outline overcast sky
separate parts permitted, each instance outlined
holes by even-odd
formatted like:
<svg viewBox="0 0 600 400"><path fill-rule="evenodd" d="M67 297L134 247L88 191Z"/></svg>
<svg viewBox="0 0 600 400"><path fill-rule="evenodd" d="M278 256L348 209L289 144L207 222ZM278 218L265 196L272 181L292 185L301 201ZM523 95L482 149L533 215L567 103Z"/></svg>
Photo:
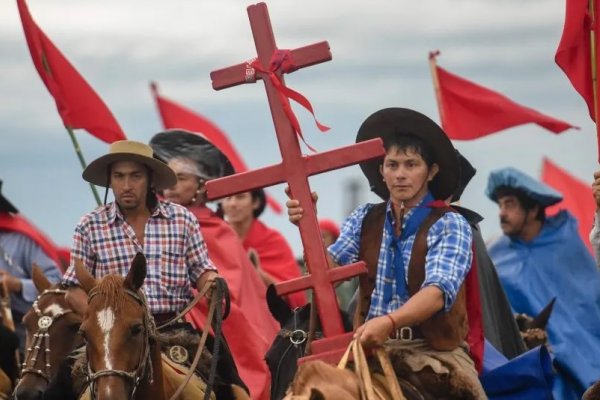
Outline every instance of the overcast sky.
<svg viewBox="0 0 600 400"><path fill-rule="evenodd" d="M499 234L496 206L482 194L490 171L510 164L538 178L544 155L582 180L589 182L597 165L595 130L584 103L552 60L562 31L565 0L501 0L357 1L278 0L267 4L279 48L293 48L324 40L329 42L334 60L287 75L287 85L303 93L312 103L320 121L333 129L326 134L319 133L305 111L296 107L307 141L320 152L353 143L358 127L367 116L381 108L396 106L414 108L439 121L427 58L429 50L440 49L439 65L454 73L501 92L516 101L582 127L557 136L535 125L526 125L471 142L454 143L479 171L463 196L463 204L480 212L486 218L481 228L486 239ZM107 103L129 138L146 142L162 128L147 83L157 81L163 95L206 115L226 131L250 167L260 167L281 161L263 84L245 85L217 92L211 90L210 71L251 59L255 52L244 1L222 0L205 1L29 0L32 17ZM15 0L0 2L0 179L4 180L3 193L28 217L60 245L70 245L73 229L80 217L96 205L88 186L81 178L81 168L52 100L34 68L24 38ZM344 189L353 178L362 184L362 201L377 201L367 190L366 182L357 166L313 177L310 186L320 194L319 215L341 221L347 213L348 197ZM301 247L298 232L285 218L266 211L264 221L284 233L297 254ZM107 145L82 131L77 134L87 162L106 152ZM269 193L284 203L282 186L269 189Z"/></svg>

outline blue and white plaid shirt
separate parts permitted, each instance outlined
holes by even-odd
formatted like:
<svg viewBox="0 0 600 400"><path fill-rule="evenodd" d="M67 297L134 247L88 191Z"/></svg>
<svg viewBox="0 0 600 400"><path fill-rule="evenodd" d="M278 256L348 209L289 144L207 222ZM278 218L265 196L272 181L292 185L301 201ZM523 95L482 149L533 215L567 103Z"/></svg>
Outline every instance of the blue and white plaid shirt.
<svg viewBox="0 0 600 400"><path fill-rule="evenodd" d="M111 274L126 276L136 253L141 252L145 255L147 263L147 274L143 287L148 299L149 308L153 314L162 313L177 312L184 308L193 297L191 288L203 272L216 269L208 255L206 245L201 235L198 219L184 207L173 203L160 201L158 205L146 223L143 247L138 240L133 229L127 222L115 202L99 207L82 217L75 230L71 255L71 263L63 278L64 283L77 283L74 268L74 258L80 258L90 272L95 271L96 279Z"/></svg>
<svg viewBox="0 0 600 400"><path fill-rule="evenodd" d="M471 267L472 255L472 231L467 221L459 213L449 212L433 224L427 233L427 243L428 249L425 265L425 277L422 287L433 285L438 287L444 294L445 310L449 310L455 301L457 293ZM389 223L384 223L382 241L377 266L375 287L372 294L368 319L387 314L396 310L408 300L407 282L398 291L392 254L398 246L401 250L405 269L409 264L415 233L395 245L394 233L395 220L390 200L386 208L386 218ZM357 208L345 221L342 226L341 233L336 242L329 247L328 251L334 261L339 265L345 265L358 261L362 222L367 213L375 204L367 204ZM385 304L383 295L385 286L391 286L392 300ZM403 229L414 210L414 207L406 212L404 220ZM424 206L423 201L417 206Z"/></svg>

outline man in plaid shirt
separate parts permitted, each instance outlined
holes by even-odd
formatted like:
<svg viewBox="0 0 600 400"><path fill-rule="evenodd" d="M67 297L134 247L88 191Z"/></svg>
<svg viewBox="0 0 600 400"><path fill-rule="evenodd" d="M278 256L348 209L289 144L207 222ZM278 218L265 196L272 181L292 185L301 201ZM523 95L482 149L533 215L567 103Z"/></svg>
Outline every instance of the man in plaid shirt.
<svg viewBox="0 0 600 400"><path fill-rule="evenodd" d="M160 201L154 192L173 186L177 180L175 173L163 162L153 157L152 149L144 143L125 140L111 144L109 153L90 163L83 173L83 178L90 183L112 189L116 201L104 205L83 216L75 229L71 254L71 263L63 278L63 282L71 286L77 283L74 265L75 259L81 259L85 267L98 279L111 273L126 276L135 254L140 252L145 255L147 262L147 276L143 287L147 297L150 310L158 323L164 322L186 306L192 298L192 285L199 289L219 275L208 256L206 246L200 232L197 219L184 207L172 203ZM68 296L80 313L86 309L88 297L81 288L71 288Z"/></svg>
<svg viewBox="0 0 600 400"><path fill-rule="evenodd" d="M425 332L422 324L452 309L471 266L472 258L472 233L468 222L457 212L446 212L430 226L426 233L426 248L423 283L410 295L408 274L414 243L420 227L435 207L439 207L453 194L459 183L459 169L458 160L451 142L440 127L427 117L413 110L398 108L387 108L374 113L360 127L357 137L357 142L379 137L383 139L386 154L384 158L362 163L361 168L368 180L372 190L385 201L380 207L371 203L359 207L343 222L340 237L327 249L332 267L356 262L361 258L376 271L370 296L364 293L361 282L361 297L368 300L365 322L356 328L355 336L364 346L371 347L385 345L397 370L411 370L415 373L435 374L439 380L428 388L431 393L457 398L487 399L479 381L473 360L469 356L463 334L459 336L459 343L451 349L440 350ZM368 238L379 235L382 239L377 243L378 255L371 260L360 257L368 254L363 247ZM304 213L298 200L291 199L287 203L290 222L297 223ZM381 211L378 224L365 223L367 232L363 232L363 223L376 208ZM355 322L361 322L360 312L355 318ZM465 302L457 305L465 309Z"/></svg>

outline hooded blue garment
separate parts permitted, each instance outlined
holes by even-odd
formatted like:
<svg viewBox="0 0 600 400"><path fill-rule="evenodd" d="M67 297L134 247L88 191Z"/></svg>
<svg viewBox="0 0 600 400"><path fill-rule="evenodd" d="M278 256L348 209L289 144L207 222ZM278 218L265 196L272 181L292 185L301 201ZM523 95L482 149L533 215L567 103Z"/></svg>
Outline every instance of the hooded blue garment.
<svg viewBox="0 0 600 400"><path fill-rule="evenodd" d="M531 241L525 242L519 239L504 236L489 247L489 254L494 262L504 289L515 312L536 316L555 296L556 300L547 328L551 352L554 358L554 365L560 374L555 381L554 393L557 399L581 398L584 390L600 378L600 274L591 255L578 235L576 219L565 210L555 216L546 219L538 236Z"/></svg>

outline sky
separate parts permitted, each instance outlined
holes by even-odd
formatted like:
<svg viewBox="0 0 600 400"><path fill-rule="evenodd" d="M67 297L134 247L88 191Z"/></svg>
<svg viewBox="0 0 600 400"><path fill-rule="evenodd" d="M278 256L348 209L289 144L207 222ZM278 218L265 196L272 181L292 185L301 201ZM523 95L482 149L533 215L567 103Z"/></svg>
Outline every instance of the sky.
<svg viewBox="0 0 600 400"><path fill-rule="evenodd" d="M320 152L354 143L359 125L372 113L388 106L413 108L439 121L428 61L428 51L440 50L439 65L451 72L509 96L513 100L581 127L557 136L531 123L473 141L453 142L478 170L462 198L462 204L483 214L482 233L487 240L500 235L496 205L483 195L489 171L507 166L516 167L535 177L540 176L543 157L547 157L576 177L590 183L598 162L595 129L584 103L553 60L564 22L565 0L500 0L357 1L278 0L267 3L278 47L286 50L325 40L329 42L333 60L286 75L286 84L310 99L319 120L333 129L326 133L319 132L307 111L295 107L307 141ZM209 72L254 58L255 50L245 7L253 3L239 0L198 1L118 0L29 0L32 17L109 106L129 138L146 142L162 128L149 88L149 81L157 81L162 95L199 112L219 125L229 136L251 168L265 167L281 160L263 83L213 91ZM0 176L3 194L27 217L59 245L68 247L78 219L96 206L88 184L81 179L82 170L53 101L34 68L25 41L15 1L0 1ZM360 186L359 202L377 202L357 165L310 178L311 188L319 194L318 215L341 222L353 205L347 189L354 182ZM300 235L285 216L266 211L262 220L283 233L297 255L301 253ZM75 133L87 163L107 152L109 146L81 130ZM284 204L283 185L268 188L268 193Z"/></svg>

